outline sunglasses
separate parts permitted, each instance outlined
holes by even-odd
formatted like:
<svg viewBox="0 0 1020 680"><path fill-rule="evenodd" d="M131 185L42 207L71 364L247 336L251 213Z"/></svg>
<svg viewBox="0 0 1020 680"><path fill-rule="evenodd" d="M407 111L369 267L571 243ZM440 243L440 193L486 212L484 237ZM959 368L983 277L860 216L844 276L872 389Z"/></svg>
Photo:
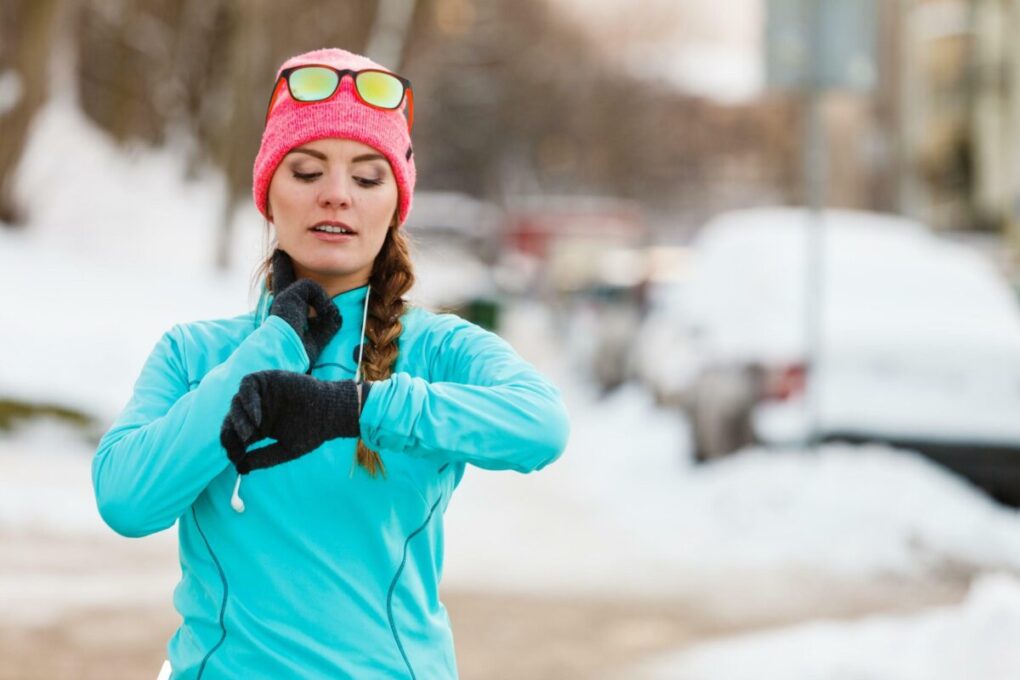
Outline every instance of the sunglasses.
<svg viewBox="0 0 1020 680"><path fill-rule="evenodd" d="M292 99L299 102L317 102L327 100L338 90L344 76L350 74L354 81L356 97L364 104L382 110L398 110L406 98L408 130L413 126L413 93L410 80L389 72L375 69L353 70L340 70L330 66L313 64L292 67L282 71L274 89L267 109L266 120L284 92L284 83Z"/></svg>

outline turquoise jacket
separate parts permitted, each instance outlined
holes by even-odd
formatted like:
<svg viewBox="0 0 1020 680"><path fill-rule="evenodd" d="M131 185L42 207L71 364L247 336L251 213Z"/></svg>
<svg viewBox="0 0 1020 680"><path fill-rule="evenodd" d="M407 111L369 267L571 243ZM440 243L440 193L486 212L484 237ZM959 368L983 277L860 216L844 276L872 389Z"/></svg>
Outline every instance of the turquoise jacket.
<svg viewBox="0 0 1020 680"><path fill-rule="evenodd" d="M266 295L256 311L235 318L178 324L162 336L144 365L128 404L99 444L91 470L100 515L120 535L139 538L178 524L181 576L172 600L183 621L167 646L174 680L391 678L444 679L457 677L450 621L437 592L443 569L443 515L468 463L487 469L530 472L553 462L565 448L570 424L558 390L499 337L453 315L412 308L404 315L397 362L391 378L374 383L360 419L364 442L381 454L387 477L372 478L354 462L355 439L335 439L295 461L247 474L240 490L246 510L238 514L229 504L237 475L219 441L220 426L243 376L267 368L309 373L309 360L297 333L279 317L265 315ZM354 377L366 286L333 297L343 317L342 328L321 354L310 374L329 381Z"/></svg>

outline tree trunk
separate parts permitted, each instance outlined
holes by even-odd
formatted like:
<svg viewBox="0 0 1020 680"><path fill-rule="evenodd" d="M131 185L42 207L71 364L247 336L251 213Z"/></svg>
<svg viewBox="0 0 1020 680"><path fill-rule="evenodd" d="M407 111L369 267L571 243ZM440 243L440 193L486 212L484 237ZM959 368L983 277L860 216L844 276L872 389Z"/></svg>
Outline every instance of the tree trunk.
<svg viewBox="0 0 1020 680"><path fill-rule="evenodd" d="M16 101L7 111L0 109L0 225L11 226L21 224L25 217L17 205L13 193L15 175L24 147L30 125L37 111L46 100L50 55L52 51L53 26L60 0L23 0L7 10L16 18L2 32L3 40L14 47L7 64L0 64L0 74L5 74L9 82L15 83L13 90Z"/></svg>

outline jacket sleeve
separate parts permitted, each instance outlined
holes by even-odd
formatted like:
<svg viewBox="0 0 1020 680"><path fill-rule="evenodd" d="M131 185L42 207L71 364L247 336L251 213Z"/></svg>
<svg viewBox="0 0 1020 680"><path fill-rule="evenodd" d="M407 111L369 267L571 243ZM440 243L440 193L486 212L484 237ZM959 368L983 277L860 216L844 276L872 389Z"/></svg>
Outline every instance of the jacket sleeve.
<svg viewBox="0 0 1020 680"><path fill-rule="evenodd" d="M122 535L132 537L144 536L171 527L215 477L230 465L219 439L221 425L243 376L262 369L306 371L310 362L297 333L282 318L271 316L245 339L226 360L208 372L190 392L184 360L182 336L178 325L164 333L149 356L135 384L132 399L100 441L92 465L93 486L100 515L109 526Z"/></svg>
<svg viewBox="0 0 1020 680"><path fill-rule="evenodd" d="M452 315L442 315L457 321L443 336L438 346L431 349L432 375L441 375L442 381L430 381L404 373L395 373L388 379L373 383L361 416L362 438L370 448L401 452L437 462L466 462L488 470L511 469L522 472L537 470L557 459L565 449L569 433L569 419L559 391L530 364L519 357L509 344L497 335Z"/></svg>

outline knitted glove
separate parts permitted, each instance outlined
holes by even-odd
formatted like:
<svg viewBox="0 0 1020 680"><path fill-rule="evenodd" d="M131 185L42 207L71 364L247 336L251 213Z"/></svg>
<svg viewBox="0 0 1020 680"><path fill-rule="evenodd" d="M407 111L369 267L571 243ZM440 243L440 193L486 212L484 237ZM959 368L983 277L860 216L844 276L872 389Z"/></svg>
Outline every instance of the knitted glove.
<svg viewBox="0 0 1020 680"><path fill-rule="evenodd" d="M342 319L338 309L319 284L309 279L295 280L292 260L286 252L277 248L272 259L273 282L274 300L268 313L283 318L299 335L310 360L310 367L314 365L321 351L339 330L342 324ZM309 318L309 305L315 309L316 314L315 318Z"/></svg>
<svg viewBox="0 0 1020 680"><path fill-rule="evenodd" d="M355 438L360 436L359 414L369 391L369 383L362 383L363 389L359 396L359 387L353 380L325 381L303 374L280 370L264 370L247 375L242 380L221 427L221 441L229 458L242 476L256 469L271 467L303 456L329 440L342 437ZM267 437L277 442L246 454L248 446Z"/></svg>

